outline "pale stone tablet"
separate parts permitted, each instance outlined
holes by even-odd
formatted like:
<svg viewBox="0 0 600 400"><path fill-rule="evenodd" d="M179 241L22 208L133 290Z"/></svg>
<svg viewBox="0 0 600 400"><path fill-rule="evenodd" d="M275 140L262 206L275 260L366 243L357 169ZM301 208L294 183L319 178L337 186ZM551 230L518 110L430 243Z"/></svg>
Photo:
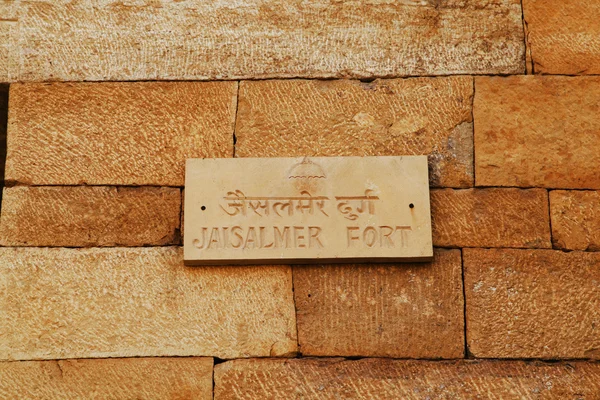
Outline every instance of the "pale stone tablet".
<svg viewBox="0 0 600 400"><path fill-rule="evenodd" d="M390 157L247 158L243 159L189 159L186 167L184 260L189 265L249 264L254 263L306 263L362 261L427 261L433 257L427 162L427 156Z"/></svg>

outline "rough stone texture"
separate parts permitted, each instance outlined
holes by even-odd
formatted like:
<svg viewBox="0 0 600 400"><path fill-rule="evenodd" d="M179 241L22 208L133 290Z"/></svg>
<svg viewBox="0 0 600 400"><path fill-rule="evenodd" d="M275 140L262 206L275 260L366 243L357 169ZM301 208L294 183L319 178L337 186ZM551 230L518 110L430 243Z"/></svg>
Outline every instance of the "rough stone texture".
<svg viewBox="0 0 600 400"><path fill-rule="evenodd" d="M181 249L173 247L152 248L69 249L61 248L0 248L0 305L0 360L11 360L156 356L215 356L221 358L233 358L259 356L285 356L295 353L297 347L295 316L292 291L292 275L290 267L223 267L191 268L183 266Z"/></svg>
<svg viewBox="0 0 600 400"><path fill-rule="evenodd" d="M213 362L211 358L132 358L126 359L76 360L5 362L0 363L0 398L5 399L131 399L212 399L212 372Z"/></svg>
<svg viewBox="0 0 600 400"><path fill-rule="evenodd" d="M385 80L379 80L369 83L345 80L330 81L304 80L241 82L236 133L236 157L302 156L429 155L430 167L430 182L434 186L468 187L473 185L473 136L472 116L473 82L471 77L446 77Z"/></svg>
<svg viewBox="0 0 600 400"><path fill-rule="evenodd" d="M4 193L0 223L0 246L55 246L76 247L99 246L134 246L176 244L180 241L179 227L180 221L181 199L180 189L147 187L133 188L111 187L35 187L16 186L4 189Z"/></svg>
<svg viewBox="0 0 600 400"><path fill-rule="evenodd" d="M332 2L328 0L305 1L247 0L228 2L193 0L170 2L98 2L90 0L75 2L42 0L33 2L18 2L13 6L0 3L7 15L0 23L0 37L4 39L0 48L0 81L61 80L81 80L224 79L283 77L355 77L423 75L523 73L525 67L521 4L519 0L481 0L407 1Z"/></svg>
<svg viewBox="0 0 600 400"><path fill-rule="evenodd" d="M600 9L600 2L596 1L574 0L523 0L524 17L527 34L527 41L528 73L580 75L581 74L600 74Z"/></svg>
<svg viewBox="0 0 600 400"><path fill-rule="evenodd" d="M3 184L5 167L6 151L6 132L7 124L8 102L9 85L0 84L0 188ZM0 196L0 202L1 200L1 194Z"/></svg>
<svg viewBox="0 0 600 400"><path fill-rule="evenodd" d="M459 250L435 250L434 262L399 265L378 265L300 266L294 267L294 289L298 323L298 335L301 353L305 356L377 356L407 358L460 358L464 356L464 312L462 281L461 256Z"/></svg>
<svg viewBox="0 0 600 400"><path fill-rule="evenodd" d="M142 82L138 83L95 83L11 84L8 135L8 156L6 168L6 180L30 184L77 185L82 184L183 186L185 159L196 157L230 157L233 153L233 127L235 115L237 88L237 82Z"/></svg>
<svg viewBox="0 0 600 400"><path fill-rule="evenodd" d="M512 361L421 361L378 359L367 359L352 361L340 359L296 359L292 360L270 359L251 359L230 361L215 366L215 400L236 399L411 399L500 399L504 400L539 399L594 399L600 397L600 364L585 362L551 363Z"/></svg>
<svg viewBox="0 0 600 400"><path fill-rule="evenodd" d="M552 238L554 247L569 250L587 250L600 251L600 191L550 191L550 202L552 226Z"/></svg>
<svg viewBox="0 0 600 400"><path fill-rule="evenodd" d="M516 77L477 77L474 107L475 133L475 154L476 184L484 186L507 186L565 188L600 188L600 120L598 116L600 109L600 77L520 76Z"/></svg>
<svg viewBox="0 0 600 400"><path fill-rule="evenodd" d="M535 248L550 248L550 225L548 213L548 195L546 190L542 189L488 188L490 189L473 189L457 190L447 189L431 191L432 226L434 246L447 247L512 247Z"/></svg>
<svg viewBox="0 0 600 400"><path fill-rule="evenodd" d="M546 358L550 359L589 358L600 359L600 253L562 252L553 250L463 249L463 255L465 276L467 340L470 352L476 357L503 358Z"/></svg>

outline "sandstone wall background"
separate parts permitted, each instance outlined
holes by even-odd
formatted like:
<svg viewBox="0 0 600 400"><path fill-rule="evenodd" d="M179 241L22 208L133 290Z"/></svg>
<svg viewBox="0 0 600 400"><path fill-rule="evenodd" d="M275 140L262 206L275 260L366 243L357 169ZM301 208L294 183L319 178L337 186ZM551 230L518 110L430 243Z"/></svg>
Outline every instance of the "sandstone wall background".
<svg viewBox="0 0 600 400"><path fill-rule="evenodd" d="M239 398L600 399L600 18L600 2L583 0L370 0L361 2L244 0L225 1L0 0L0 169L4 185L0 217L0 398L78 398L235 399ZM405 264L219 267L184 267L182 260L184 164L189 157L252 157L428 154L435 258L431 263Z"/></svg>

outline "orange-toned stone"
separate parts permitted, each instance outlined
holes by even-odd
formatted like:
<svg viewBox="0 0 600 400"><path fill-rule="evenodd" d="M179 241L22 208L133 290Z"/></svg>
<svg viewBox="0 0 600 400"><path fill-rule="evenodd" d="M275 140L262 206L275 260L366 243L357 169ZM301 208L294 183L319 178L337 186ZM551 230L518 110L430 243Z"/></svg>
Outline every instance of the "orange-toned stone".
<svg viewBox="0 0 600 400"><path fill-rule="evenodd" d="M8 131L8 152L6 168L6 181L40 185L78 185L82 184L184 186L185 159L196 157L227 157L233 154L233 129L237 90L237 82L143 82L135 83L96 83L12 84L10 91L10 109Z"/></svg>
<svg viewBox="0 0 600 400"><path fill-rule="evenodd" d="M0 398L7 399L80 399L84 398L139 399L212 399L212 374L213 360L209 358L129 358L125 359L71 360L45 361L0 362Z"/></svg>
<svg viewBox="0 0 600 400"><path fill-rule="evenodd" d="M569 253L554 250L463 249L465 278L467 339L469 351L476 357L491 358L541 358L554 359L589 358L600 359L600 253L573 252Z"/></svg>
<svg viewBox="0 0 600 400"><path fill-rule="evenodd" d="M531 399L562 399L569 398L594 399L600 397L600 363L581 362L553 363L515 361L431 361L376 359L367 359L348 361L341 359L251 359L230 361L215 366L215 400L272 398L283 399L496 399L510 400Z"/></svg>
<svg viewBox="0 0 600 400"><path fill-rule="evenodd" d="M148 248L105 248L83 249L49 248L0 248L0 287L11 289L0 291L0 360L13 360L157 356L212 356L224 358L287 356L295 353L297 348L295 314L293 299L291 268L285 266L221 268L188 268L184 266L181 248L173 247Z"/></svg>
<svg viewBox="0 0 600 400"><path fill-rule="evenodd" d="M82 187L35 187L18 186L4 189L0 225L0 244L4 246L56 246L75 247L98 246L132 246L178 244L180 238L179 230L181 204L181 196L179 188L166 188L144 187L134 188L90 186Z"/></svg>
<svg viewBox="0 0 600 400"><path fill-rule="evenodd" d="M528 76L510 77L477 77L474 107L475 133L475 164L476 186L503 186L599 189L600 182L600 120L597 116L600 111L600 77Z"/></svg>
<svg viewBox="0 0 600 400"><path fill-rule="evenodd" d="M314 80L256 81L241 82L236 132L237 141L235 154L239 157L334 156L429 155L430 181L433 186L468 187L473 186L473 138L472 113L473 82L471 77L445 77L441 78L427 78L379 80L369 83L345 80L327 81Z"/></svg>
<svg viewBox="0 0 600 400"><path fill-rule="evenodd" d="M4 162L6 155L6 145L5 147L6 135L7 118L8 108L8 96L9 86L4 84L0 84L0 184L4 177L5 162Z"/></svg>
<svg viewBox="0 0 600 400"><path fill-rule="evenodd" d="M65 80L73 81L178 80L310 77L314 78L468 74L500 74L523 73L525 66L521 4L519 0L386 1L346 2L288 0L284 3L277 0L255 0L232 4L228 2L198 0L150 2L100 2L89 0L70 2L39 1L0 1L0 81Z"/></svg>
<svg viewBox="0 0 600 400"><path fill-rule="evenodd" d="M405 358L461 358L464 354L464 324L461 256L459 250L436 250L433 263L397 265L377 265L301 266L294 267L294 292L297 311L299 344L301 353L306 356L379 356Z"/></svg>
<svg viewBox="0 0 600 400"><path fill-rule="evenodd" d="M596 251L600 250L600 191L550 191L550 202L552 226L552 237L554 246L558 248L570 250L592 250Z"/></svg>
<svg viewBox="0 0 600 400"><path fill-rule="evenodd" d="M600 74L600 2L596 1L566 0L523 0L524 20L527 33L527 40L528 73L577 75L582 74Z"/></svg>
<svg viewBox="0 0 600 400"><path fill-rule="evenodd" d="M512 247L535 248L550 248L550 226L548 214L548 196L546 190L542 189L488 188L490 189L471 189L459 190L447 189L431 191L432 225L434 246L447 247Z"/></svg>

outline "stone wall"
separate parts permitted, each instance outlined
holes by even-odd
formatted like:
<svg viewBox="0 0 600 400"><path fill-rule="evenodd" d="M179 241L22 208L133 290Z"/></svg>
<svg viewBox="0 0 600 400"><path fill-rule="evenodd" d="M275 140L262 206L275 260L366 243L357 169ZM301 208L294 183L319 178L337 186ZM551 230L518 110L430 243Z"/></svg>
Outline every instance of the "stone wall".
<svg viewBox="0 0 600 400"><path fill-rule="evenodd" d="M0 101L0 157L6 164L0 219L0 398L249 398L399 398L600 399L600 76L600 2L577 0L417 0L360 2L244 0L234 1L44 1L0 1ZM218 267L184 267L182 260L184 168L187 157L237 157L429 155L434 257L432 263Z"/></svg>

